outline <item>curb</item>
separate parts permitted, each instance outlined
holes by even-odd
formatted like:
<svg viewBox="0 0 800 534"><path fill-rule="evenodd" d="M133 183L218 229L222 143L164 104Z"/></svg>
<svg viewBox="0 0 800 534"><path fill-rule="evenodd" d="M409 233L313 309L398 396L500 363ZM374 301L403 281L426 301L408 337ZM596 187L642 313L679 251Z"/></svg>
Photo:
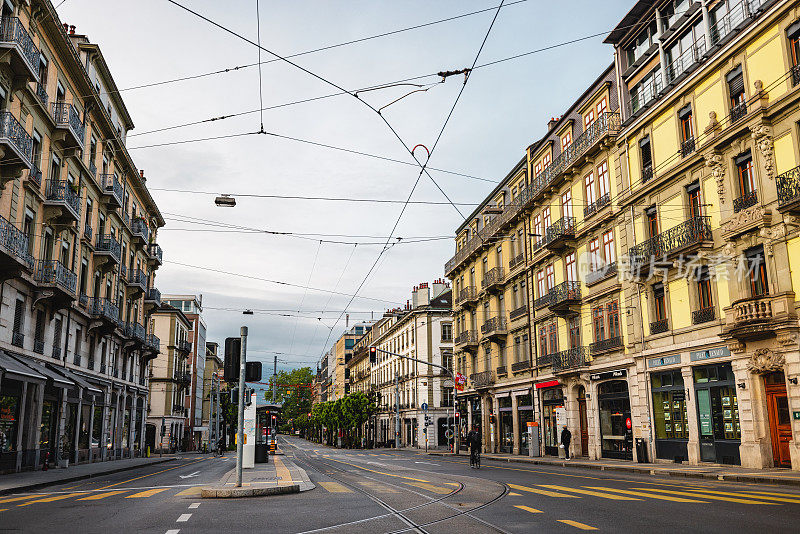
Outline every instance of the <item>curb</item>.
<svg viewBox="0 0 800 534"><path fill-rule="evenodd" d="M0 489L0 495L4 495L26 491L34 490L55 485L88 479L100 476L122 472L149 466L161 464L175 460L175 458L168 458L145 464L130 466L82 475L72 476L50 481L36 483L23 486L19 486L12 488Z"/></svg>
<svg viewBox="0 0 800 534"><path fill-rule="evenodd" d="M677 478L702 478L723 481L755 483L781 485L800 486L800 479L788 479L750 474L720 473L685 471L639 468L631 466L613 466L575 463L543 461L522 457L518 458L494 457L484 455L483 459L501 462L526 464L546 466L565 467L591 469L603 471L614 471L656 476L660 475ZM437 456L455 456L451 453L435 452L429 452L428 455Z"/></svg>
<svg viewBox="0 0 800 534"><path fill-rule="evenodd" d="M291 494L300 492L300 487L296 484L291 485L256 488L209 487L201 489L201 498L242 498Z"/></svg>

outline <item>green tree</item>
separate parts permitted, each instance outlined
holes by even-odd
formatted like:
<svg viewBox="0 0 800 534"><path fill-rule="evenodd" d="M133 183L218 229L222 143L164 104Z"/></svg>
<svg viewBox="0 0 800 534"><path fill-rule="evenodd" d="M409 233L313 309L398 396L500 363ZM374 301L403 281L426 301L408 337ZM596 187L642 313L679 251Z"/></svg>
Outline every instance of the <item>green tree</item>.
<svg viewBox="0 0 800 534"><path fill-rule="evenodd" d="M281 412L282 425L281 430L285 432L294 428L298 428L297 422L301 415L307 419L312 406L312 392L311 385L314 374L309 366L288 371L280 371L277 376L277 384L275 388L275 394L276 402L282 405ZM272 402L272 384L265 390L265 398L267 402Z"/></svg>

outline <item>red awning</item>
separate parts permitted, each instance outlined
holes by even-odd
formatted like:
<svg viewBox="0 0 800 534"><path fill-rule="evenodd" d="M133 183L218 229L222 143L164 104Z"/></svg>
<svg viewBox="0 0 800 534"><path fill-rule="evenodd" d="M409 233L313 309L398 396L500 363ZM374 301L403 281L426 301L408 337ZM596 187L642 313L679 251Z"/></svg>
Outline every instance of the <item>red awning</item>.
<svg viewBox="0 0 800 534"><path fill-rule="evenodd" d="M546 388L549 387L558 386L562 385L557 381L559 380L550 380L552 381L543 382L535 384L536 389Z"/></svg>

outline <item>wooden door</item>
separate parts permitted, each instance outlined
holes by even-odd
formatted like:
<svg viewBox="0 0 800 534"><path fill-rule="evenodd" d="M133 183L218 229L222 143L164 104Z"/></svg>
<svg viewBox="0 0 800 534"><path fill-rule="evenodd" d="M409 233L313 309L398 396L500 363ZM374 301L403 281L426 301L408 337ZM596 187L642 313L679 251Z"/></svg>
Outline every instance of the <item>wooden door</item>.
<svg viewBox="0 0 800 534"><path fill-rule="evenodd" d="M790 415L784 375L781 371L765 376L767 408L769 420L774 463L775 467L791 467L791 462L789 450L789 443L792 438Z"/></svg>
<svg viewBox="0 0 800 534"><path fill-rule="evenodd" d="M582 387L579 392L578 399L579 410L580 430L581 451L581 455L588 458L588 432L587 411L585 393L585 391Z"/></svg>

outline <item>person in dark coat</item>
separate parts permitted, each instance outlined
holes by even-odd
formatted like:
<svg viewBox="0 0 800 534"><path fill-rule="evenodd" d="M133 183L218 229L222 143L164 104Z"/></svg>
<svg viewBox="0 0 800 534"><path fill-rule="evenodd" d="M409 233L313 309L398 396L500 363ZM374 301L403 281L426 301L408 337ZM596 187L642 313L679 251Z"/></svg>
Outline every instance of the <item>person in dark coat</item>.
<svg viewBox="0 0 800 534"><path fill-rule="evenodd" d="M560 438L560 440L565 452L565 456L566 460L570 460L570 450L569 448L571 440L571 433L567 427L565 426L562 431Z"/></svg>

